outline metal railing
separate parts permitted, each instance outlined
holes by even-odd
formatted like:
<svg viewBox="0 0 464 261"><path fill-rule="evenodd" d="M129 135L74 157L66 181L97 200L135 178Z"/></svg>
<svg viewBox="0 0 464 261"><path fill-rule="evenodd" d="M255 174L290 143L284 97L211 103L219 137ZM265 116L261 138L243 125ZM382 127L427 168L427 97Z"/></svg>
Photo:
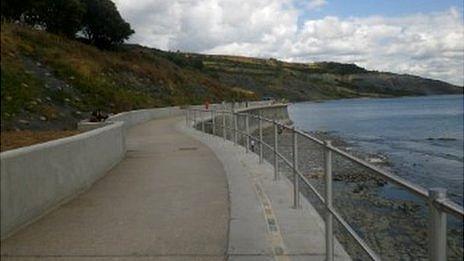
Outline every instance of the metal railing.
<svg viewBox="0 0 464 261"><path fill-rule="evenodd" d="M229 139L237 145L237 135L245 136L245 150L249 151L251 139L259 145L259 163L263 163L263 146L271 150L274 156L274 179L279 180L279 158L292 169L293 179L293 208L300 208L300 190L299 181L309 188L324 207L325 211L324 222L326 227L325 234L326 260L334 260L334 242L333 219L335 218L368 256L373 260L381 260L378 256L339 213L333 208L332 173L332 157L334 153L352 162L372 171L385 180L393 183L416 195L428 203L429 210L429 236L430 240L428 250L429 260L446 260L447 237L447 214L451 214L462 220L464 216L464 208L446 197L446 189L440 188L432 188L428 190L387 171L379 168L332 145L330 141L323 141L296 128L279 122L250 113L221 110L186 109L186 126L198 126L204 133L206 121L211 120L212 135L222 136L227 141L227 131L232 132ZM298 169L297 134L323 147L324 155L325 196L321 195L305 176ZM291 131L292 135L292 159L288 159L279 152L278 143L278 129ZM268 144L263 141L263 123L270 124L273 129L273 145ZM258 138L251 136L249 123L250 119L258 120ZM245 117L245 130L238 130L237 121L238 116ZM222 133L216 133L216 118L221 118ZM227 127L227 122L231 122L231 127ZM211 117L204 118L205 113ZM233 120L226 121L227 117Z"/></svg>

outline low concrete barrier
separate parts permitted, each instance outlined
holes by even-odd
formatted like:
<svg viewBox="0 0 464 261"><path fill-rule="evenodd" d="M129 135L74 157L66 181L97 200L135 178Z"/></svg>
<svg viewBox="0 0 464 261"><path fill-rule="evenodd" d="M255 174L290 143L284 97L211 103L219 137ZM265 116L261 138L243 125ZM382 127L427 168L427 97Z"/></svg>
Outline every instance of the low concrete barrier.
<svg viewBox="0 0 464 261"><path fill-rule="evenodd" d="M107 121L120 121L124 122L125 128L130 128L138 124L154 119L170 117L175 116L180 116L184 114L184 110L179 107L166 107L162 108L148 109L137 110L119 113L108 118Z"/></svg>
<svg viewBox="0 0 464 261"><path fill-rule="evenodd" d="M23 226L37 219L47 211L71 198L79 192L88 188L99 178L119 162L125 154L123 122L117 122L110 125L77 135L48 142L4 152L0 154L1 168L1 239L5 238Z"/></svg>
<svg viewBox="0 0 464 261"><path fill-rule="evenodd" d="M70 199L78 193L87 189L96 181L120 161L124 156L126 151L125 144L125 134L127 129L144 122L154 119L182 115L184 111L178 107L160 108L139 110L120 113L112 116L106 122L83 122L79 124L79 130L87 131L74 136L4 152L0 153L1 171L1 239L4 239L22 227L34 221L48 211Z"/></svg>
<svg viewBox="0 0 464 261"><path fill-rule="evenodd" d="M106 121L102 122L95 122L83 121L78 124L78 129L82 131L86 131L102 127L112 123L110 122L117 122L119 121L124 123L124 128L127 129L144 122L154 119L183 115L184 110L179 107L162 107L164 108L145 109L129 111L116 114L109 117Z"/></svg>
<svg viewBox="0 0 464 261"><path fill-rule="evenodd" d="M0 153L1 169L1 239L5 238L24 226L34 221L48 211L70 199L79 192L85 190L114 166L123 158L126 151L125 142L126 129L153 119L184 115L184 110L179 107L160 108L138 110L120 113L110 117L104 122L81 122L78 127L86 132L78 135ZM228 104L211 104L216 107L237 109L252 105L268 104L269 100L264 102L257 102ZM202 104L193 107L204 108Z"/></svg>

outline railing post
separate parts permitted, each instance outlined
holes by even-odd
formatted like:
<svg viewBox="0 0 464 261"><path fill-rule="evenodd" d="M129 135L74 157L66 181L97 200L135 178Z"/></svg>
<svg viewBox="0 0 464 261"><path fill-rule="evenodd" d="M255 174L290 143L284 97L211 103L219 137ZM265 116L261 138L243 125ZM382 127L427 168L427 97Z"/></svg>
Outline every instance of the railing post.
<svg viewBox="0 0 464 261"><path fill-rule="evenodd" d="M249 124L249 116L247 112L246 117L245 127L246 129L246 153L250 152L249 151L250 141Z"/></svg>
<svg viewBox="0 0 464 261"><path fill-rule="evenodd" d="M186 125L188 128L189 123L188 125L189 119L189 109L187 108L186 107L185 112Z"/></svg>
<svg viewBox="0 0 464 261"><path fill-rule="evenodd" d="M333 202L332 195L332 151L327 147L331 146L331 141L327 140L324 145L325 176L325 203L326 207L325 224L325 232L326 260L328 261L332 261L334 256L334 250L333 229L333 216L329 209L332 209L332 200Z"/></svg>
<svg viewBox="0 0 464 261"><path fill-rule="evenodd" d="M197 126L196 125L196 117L197 111L195 110L193 110L193 127L195 130Z"/></svg>
<svg viewBox="0 0 464 261"><path fill-rule="evenodd" d="M200 111L200 115L201 125L202 131L204 134L205 130L205 122L204 115L203 111Z"/></svg>
<svg viewBox="0 0 464 261"><path fill-rule="evenodd" d="M274 180L278 180L279 179L278 164L278 125L276 121L273 121L274 129Z"/></svg>
<svg viewBox="0 0 464 261"><path fill-rule="evenodd" d="M259 156L259 164L262 164L263 162L263 142L262 125L261 115L260 112L258 116L259 126L259 151L260 149Z"/></svg>
<svg viewBox="0 0 464 261"><path fill-rule="evenodd" d="M212 135L215 135L216 131L215 116L215 111L213 110L211 110L211 114L212 128Z"/></svg>
<svg viewBox="0 0 464 261"><path fill-rule="evenodd" d="M447 240L446 236L447 232L447 220L446 213L436 206L436 201L442 201L446 199L446 189L442 188L431 188L429 191L430 233L429 236L429 260L440 261L444 261L447 257L446 253L447 245Z"/></svg>
<svg viewBox="0 0 464 261"><path fill-rule="evenodd" d="M293 207L296 209L300 207L299 182L298 169L298 165L297 144L297 134L294 126L292 130L293 134L293 148L292 152L293 158L293 167L292 165L293 171Z"/></svg>
<svg viewBox="0 0 464 261"><path fill-rule="evenodd" d="M238 117L237 113L233 113L234 127L234 145L237 145L237 138L238 140L237 134L238 130L237 121L237 117Z"/></svg>
<svg viewBox="0 0 464 261"><path fill-rule="evenodd" d="M225 116L226 112L224 110L222 113L222 122L223 138L225 142L226 139L226 114Z"/></svg>

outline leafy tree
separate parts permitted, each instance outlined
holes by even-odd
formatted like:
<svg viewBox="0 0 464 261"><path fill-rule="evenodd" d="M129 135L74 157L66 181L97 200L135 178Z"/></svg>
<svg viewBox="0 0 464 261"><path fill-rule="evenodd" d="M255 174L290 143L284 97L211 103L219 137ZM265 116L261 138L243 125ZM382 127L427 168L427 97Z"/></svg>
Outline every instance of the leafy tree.
<svg viewBox="0 0 464 261"><path fill-rule="evenodd" d="M1 19L19 20L22 14L31 9L34 4L35 3L39 1L35 0L37 1L31 0L1 0Z"/></svg>
<svg viewBox="0 0 464 261"><path fill-rule="evenodd" d="M134 33L129 24L122 18L113 2L109 0L83 0L86 6L86 12L83 19L83 31L92 44L93 44L100 48L108 48L114 45L121 44L124 40L128 39L130 35Z"/></svg>
<svg viewBox="0 0 464 261"><path fill-rule="evenodd" d="M43 0L35 5L26 18L30 21L30 23L43 25L47 31L57 34L61 34L70 37L74 37L77 31L79 31L82 27L82 19L85 12L85 5L79 0Z"/></svg>

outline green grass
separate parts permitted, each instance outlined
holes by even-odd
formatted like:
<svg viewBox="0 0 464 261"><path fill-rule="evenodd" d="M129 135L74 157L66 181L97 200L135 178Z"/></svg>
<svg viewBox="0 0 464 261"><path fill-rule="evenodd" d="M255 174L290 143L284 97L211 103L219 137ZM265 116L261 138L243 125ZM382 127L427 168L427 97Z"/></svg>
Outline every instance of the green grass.
<svg viewBox="0 0 464 261"><path fill-rule="evenodd" d="M114 51L103 51L86 44L25 26L2 22L1 39L1 83L2 119L14 120L16 114L27 112L36 116L45 115L54 116L57 110L70 107L75 111L88 112L98 109L114 113L135 109L178 105L251 99L258 99L263 96L269 96L291 100L319 100L370 96L407 95L421 94L422 87L427 84L417 78L409 78L391 74L387 77L363 69L354 65L334 63L290 63L276 60L234 56L189 54L177 52L169 52L132 45L125 45ZM61 92L50 90L44 87L46 79L38 75L27 73L31 64L24 61L40 62L52 73L52 77L71 86L72 92ZM435 81L427 81L437 89L444 87L456 92L454 87ZM51 104L35 104L35 100L51 97ZM350 80L354 74L359 81ZM392 83L400 86L388 88Z"/></svg>
<svg viewBox="0 0 464 261"><path fill-rule="evenodd" d="M2 23L1 38L1 78L2 119L18 112L26 107L30 112L40 112L40 108L29 105L32 100L46 96L51 97L54 103L62 104L65 99L70 100L70 105L81 111L91 111L98 108L113 113L135 109L187 104L196 103L202 103L206 100L212 102L226 100L249 98L256 98L254 93L238 91L200 72L197 59L183 67L160 55L140 48L122 48L116 51L103 51L79 42L24 26L7 23ZM32 74L27 74L23 59L31 59L44 65L52 72L53 76L69 84L75 91L71 93L50 92L44 88L44 81ZM176 59L183 59L182 55L176 54ZM73 99L72 95L79 96L79 101Z"/></svg>
<svg viewBox="0 0 464 261"><path fill-rule="evenodd" d="M24 68L18 63L12 62L12 57L2 57L1 64L1 106L2 118L7 120L16 114L19 113L22 108L29 110L34 110L36 106L34 105L35 99L41 95L43 83L31 74L27 74Z"/></svg>

